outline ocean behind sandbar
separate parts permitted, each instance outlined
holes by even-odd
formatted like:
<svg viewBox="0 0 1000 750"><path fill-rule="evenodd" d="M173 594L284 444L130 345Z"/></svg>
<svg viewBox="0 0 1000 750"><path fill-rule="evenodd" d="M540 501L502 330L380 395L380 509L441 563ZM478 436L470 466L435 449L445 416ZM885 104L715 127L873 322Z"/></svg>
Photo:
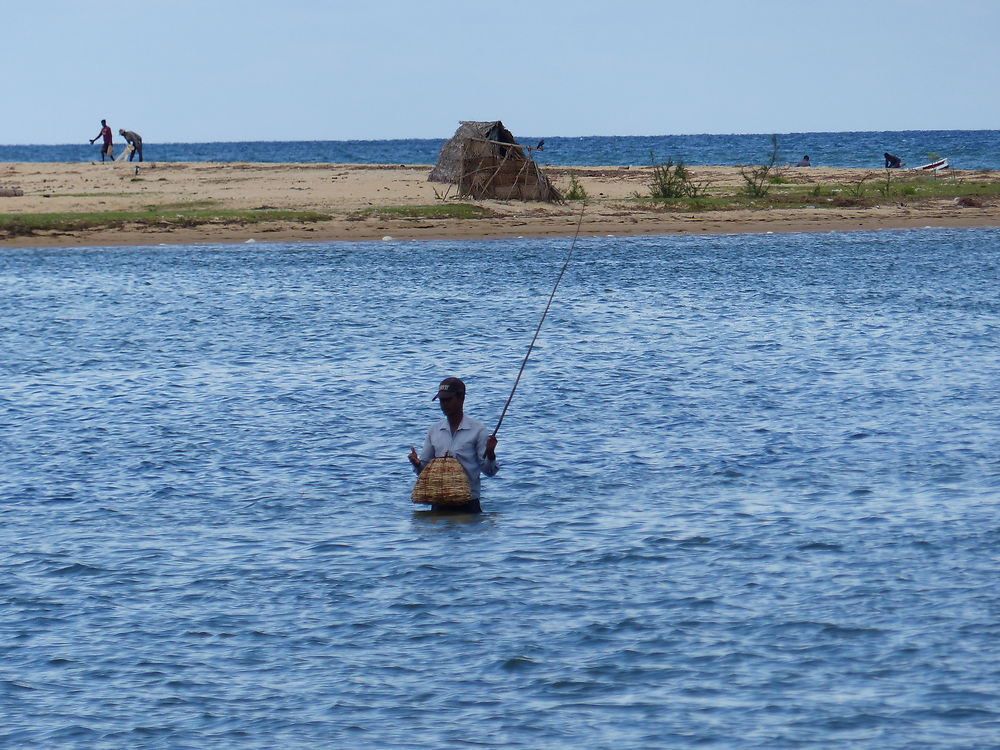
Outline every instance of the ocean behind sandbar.
<svg viewBox="0 0 1000 750"><path fill-rule="evenodd" d="M1000 130L953 131L915 131L796 133L779 134L779 164L794 164L807 154L815 166L869 168L882 168L884 151L898 155L912 168L941 157L948 158L953 168L969 170L1000 170ZM690 166L759 164L771 154L771 136L762 134L558 137L554 136L526 136L513 130L519 142L532 147L544 139L544 151L533 153L540 164L571 166L623 166L682 161ZM159 143L154 132L139 128L145 144L145 159L153 161L180 162L212 161L217 162L396 164L435 164L446 137L435 139L364 140L341 141L275 141L203 143ZM80 144L50 145L0 145L0 162L87 162L99 157L98 146L89 146L83 138ZM117 152L125 144L116 136Z"/></svg>

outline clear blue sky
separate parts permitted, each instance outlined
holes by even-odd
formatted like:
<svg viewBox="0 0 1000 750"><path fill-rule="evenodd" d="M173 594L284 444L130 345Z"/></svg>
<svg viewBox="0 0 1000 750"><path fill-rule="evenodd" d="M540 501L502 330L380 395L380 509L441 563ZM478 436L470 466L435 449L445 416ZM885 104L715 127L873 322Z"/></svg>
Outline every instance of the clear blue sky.
<svg viewBox="0 0 1000 750"><path fill-rule="evenodd" d="M201 0L76 2L35 0L8 4L3 13L0 144L82 143L97 133L101 117L114 128L136 129L149 142L376 139L450 136L461 119L502 119L516 135L549 136L1000 128L1000 0L700 0L692 2L649 0L477 3L466 0L290 0L274 3Z"/></svg>

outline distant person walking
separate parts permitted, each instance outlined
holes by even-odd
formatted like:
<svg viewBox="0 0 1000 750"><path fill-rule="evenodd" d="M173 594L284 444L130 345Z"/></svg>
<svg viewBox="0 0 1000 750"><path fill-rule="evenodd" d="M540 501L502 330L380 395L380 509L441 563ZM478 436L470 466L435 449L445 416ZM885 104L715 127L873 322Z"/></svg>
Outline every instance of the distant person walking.
<svg viewBox="0 0 1000 750"><path fill-rule="evenodd" d="M139 162L143 161L142 147L143 148L141 136L133 131L119 129L119 135L123 136L127 143L133 147L132 151L129 155L128 160L131 162L137 153Z"/></svg>
<svg viewBox="0 0 1000 750"><path fill-rule="evenodd" d="M113 154L112 131L103 118L101 121L101 129L97 136L89 140L92 145L99 138L103 139L101 150L101 161L104 162L106 157L113 161Z"/></svg>
<svg viewBox="0 0 1000 750"><path fill-rule="evenodd" d="M900 158L887 152L884 152L885 168L899 168L902 166L902 162Z"/></svg>

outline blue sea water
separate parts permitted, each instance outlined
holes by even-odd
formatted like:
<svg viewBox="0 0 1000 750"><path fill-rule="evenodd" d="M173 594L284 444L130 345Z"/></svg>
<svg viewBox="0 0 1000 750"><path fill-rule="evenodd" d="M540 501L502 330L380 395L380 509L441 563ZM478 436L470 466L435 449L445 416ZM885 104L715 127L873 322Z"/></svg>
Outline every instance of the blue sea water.
<svg viewBox="0 0 1000 750"><path fill-rule="evenodd" d="M569 240L29 249L0 251L0 602L0 746L69 748L478 747L517 748L986 748L1000 745L1000 421L1000 231L980 229L702 237L593 238L580 240L500 434L501 474L484 482L484 515L447 518L414 508L406 453L438 416L430 397L444 374L467 379L467 412L493 425L567 250Z"/></svg>
<svg viewBox="0 0 1000 750"><path fill-rule="evenodd" d="M885 151L898 155L910 166L917 166L946 156L954 169L1000 169L1000 130L970 131L912 131L796 133L778 134L779 163L794 164L807 153L815 166L871 168L883 167ZM545 137L544 151L534 153L541 165L603 166L646 165L671 159L691 165L728 165L760 163L768 158L772 149L771 134L700 135ZM446 139L410 139L367 141L326 141L199 143L158 143L151 133L145 133L145 159L156 161L216 161L220 162L434 164ZM87 162L99 158L98 147L84 143L63 145L0 145L0 162ZM516 135L524 145L534 145L544 137Z"/></svg>

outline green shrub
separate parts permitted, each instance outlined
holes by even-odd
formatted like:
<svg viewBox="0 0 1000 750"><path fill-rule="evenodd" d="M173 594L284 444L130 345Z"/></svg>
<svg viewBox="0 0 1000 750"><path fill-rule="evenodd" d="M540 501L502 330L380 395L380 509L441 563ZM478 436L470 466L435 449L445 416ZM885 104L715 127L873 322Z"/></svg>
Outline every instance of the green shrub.
<svg viewBox="0 0 1000 750"><path fill-rule="evenodd" d="M653 182L649 185L651 198L658 200L673 200L683 198L698 198L703 193L703 186L693 182L691 175L681 159L675 164L671 158L664 164L656 164L651 153L651 160L653 160Z"/></svg>
<svg viewBox="0 0 1000 750"><path fill-rule="evenodd" d="M565 199L573 201L580 200L585 201L588 199L588 195L584 187L577 179L576 174L572 173L570 175L571 181L570 186L564 195Z"/></svg>
<svg viewBox="0 0 1000 750"><path fill-rule="evenodd" d="M767 161L759 166L740 166L741 175L745 182L744 191L749 198L762 198L767 196L770 191L770 181L772 177L772 171L779 158L779 148L777 136L772 134L771 139L772 148Z"/></svg>
<svg viewBox="0 0 1000 750"><path fill-rule="evenodd" d="M866 193L867 187L865 183L874 176L874 172L868 172L860 178L847 186L847 192L852 198L859 199L864 198Z"/></svg>

